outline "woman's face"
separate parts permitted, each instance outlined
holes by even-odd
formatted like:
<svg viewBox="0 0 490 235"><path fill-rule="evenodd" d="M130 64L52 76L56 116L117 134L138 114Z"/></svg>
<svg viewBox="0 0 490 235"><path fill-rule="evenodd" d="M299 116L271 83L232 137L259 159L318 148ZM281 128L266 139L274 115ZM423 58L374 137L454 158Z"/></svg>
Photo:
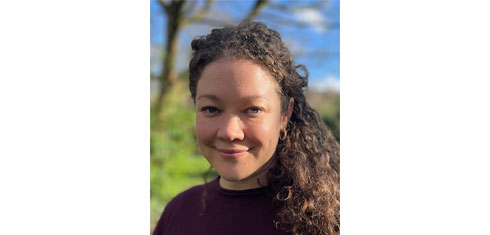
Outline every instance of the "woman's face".
<svg viewBox="0 0 490 235"><path fill-rule="evenodd" d="M220 183L223 187L231 189L243 189L257 187L256 177L248 177L271 158L275 151L278 142L280 130L287 124L287 117L281 114L279 96L276 83L269 74L258 65L248 60L240 60L220 59L206 66L202 73L197 85L196 100L196 134L201 153L205 156L221 177Z"/></svg>

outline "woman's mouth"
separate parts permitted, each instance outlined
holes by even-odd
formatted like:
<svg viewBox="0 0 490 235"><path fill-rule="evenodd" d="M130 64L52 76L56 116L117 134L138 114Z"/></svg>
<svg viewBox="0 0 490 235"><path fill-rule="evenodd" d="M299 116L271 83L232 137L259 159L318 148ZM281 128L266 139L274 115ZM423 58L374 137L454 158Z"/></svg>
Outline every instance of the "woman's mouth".
<svg viewBox="0 0 490 235"><path fill-rule="evenodd" d="M248 151L249 150L227 149L217 149L220 155L224 158L232 159L236 159L245 155Z"/></svg>

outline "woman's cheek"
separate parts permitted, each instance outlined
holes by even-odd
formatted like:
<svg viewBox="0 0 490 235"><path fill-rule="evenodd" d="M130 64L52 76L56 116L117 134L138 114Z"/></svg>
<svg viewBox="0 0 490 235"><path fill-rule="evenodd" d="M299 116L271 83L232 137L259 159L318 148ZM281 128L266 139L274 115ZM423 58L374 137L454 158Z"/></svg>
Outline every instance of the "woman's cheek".
<svg viewBox="0 0 490 235"><path fill-rule="evenodd" d="M196 122L196 136L199 143L205 143L211 141L209 140L211 137L211 126L206 122L200 119L197 119Z"/></svg>
<svg viewBox="0 0 490 235"><path fill-rule="evenodd" d="M278 135L279 129L276 124L277 123L270 122L266 122L259 125L254 125L249 128L247 132L248 132L248 137L253 139L258 140L263 144L269 144L275 142L276 139L278 139Z"/></svg>

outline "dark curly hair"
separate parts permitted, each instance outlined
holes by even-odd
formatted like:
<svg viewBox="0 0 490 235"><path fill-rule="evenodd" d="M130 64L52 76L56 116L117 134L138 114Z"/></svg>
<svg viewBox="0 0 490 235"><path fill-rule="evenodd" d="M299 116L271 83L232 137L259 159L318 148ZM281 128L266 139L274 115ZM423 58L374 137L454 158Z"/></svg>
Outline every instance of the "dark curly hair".
<svg viewBox="0 0 490 235"><path fill-rule="evenodd" d="M202 72L207 65L221 58L242 59L250 60L259 65L271 74L280 87L281 109L283 113L287 111L290 98L294 98L294 108L287 126L287 139L279 141L275 154L267 164L267 175L268 183L272 193L272 200L277 208L275 224L277 228L296 234L339 234L340 215L339 164L339 145L330 131L322 121L319 114L307 103L304 95L308 82L308 73L304 65L295 65L291 54L282 41L280 35L277 31L269 29L264 23L245 21L236 26L230 26L219 29L213 29L209 35L196 38L192 41L193 54L189 67L189 86L192 97L195 101L197 84ZM302 76L297 70L303 70Z"/></svg>

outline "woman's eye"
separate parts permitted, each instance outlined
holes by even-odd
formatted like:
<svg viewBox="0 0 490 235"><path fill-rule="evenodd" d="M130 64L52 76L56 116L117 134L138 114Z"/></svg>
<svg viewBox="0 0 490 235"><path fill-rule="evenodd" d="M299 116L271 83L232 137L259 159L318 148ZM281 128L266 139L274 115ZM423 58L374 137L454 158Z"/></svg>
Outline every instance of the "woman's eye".
<svg viewBox="0 0 490 235"><path fill-rule="evenodd" d="M262 110L260 108L256 107L252 107L248 109L249 113L256 114L260 112Z"/></svg>
<svg viewBox="0 0 490 235"><path fill-rule="evenodd" d="M202 108L201 107L201 111L205 113L206 114L215 114L219 112L219 110L218 109L214 107L207 106Z"/></svg>

